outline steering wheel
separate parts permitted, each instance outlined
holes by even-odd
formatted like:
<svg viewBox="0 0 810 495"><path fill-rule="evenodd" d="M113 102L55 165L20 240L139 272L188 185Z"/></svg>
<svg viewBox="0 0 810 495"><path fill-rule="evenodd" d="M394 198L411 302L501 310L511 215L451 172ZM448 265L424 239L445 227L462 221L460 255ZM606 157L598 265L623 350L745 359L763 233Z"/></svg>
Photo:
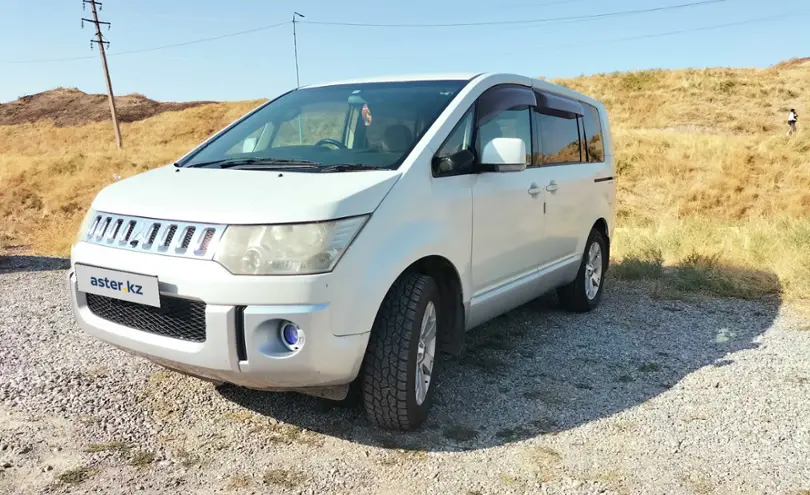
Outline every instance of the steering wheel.
<svg viewBox="0 0 810 495"><path fill-rule="evenodd" d="M339 149L347 149L345 145L341 142L335 139L328 138L324 138L315 143L315 146L324 146L330 144L335 146Z"/></svg>

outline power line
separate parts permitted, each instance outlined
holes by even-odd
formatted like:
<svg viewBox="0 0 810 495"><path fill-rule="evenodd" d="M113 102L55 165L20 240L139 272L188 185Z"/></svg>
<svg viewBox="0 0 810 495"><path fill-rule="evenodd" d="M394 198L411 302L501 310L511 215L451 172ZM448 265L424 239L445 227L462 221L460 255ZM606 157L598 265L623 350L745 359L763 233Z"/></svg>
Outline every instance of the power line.
<svg viewBox="0 0 810 495"><path fill-rule="evenodd" d="M264 26L242 31L211 37L172 44L143 48L106 54L111 57L115 56L149 52L207 42L238 36L279 27L290 23L290 21L286 21L280 23ZM79 57L58 58L48 59L38 59L0 62L0 64L27 64L83 60L95 58L91 56L83 56Z"/></svg>
<svg viewBox="0 0 810 495"><path fill-rule="evenodd" d="M666 6L588 15L545 18L528 20L494 21L459 23L451 23L429 24L422 23L406 24L383 24L325 21L301 21L302 24L330 25L335 26L405 28L464 27L529 24L577 21L597 19L674 10L726 2L730 0L701 0L695 2Z"/></svg>
<svg viewBox="0 0 810 495"><path fill-rule="evenodd" d="M580 21L646 13L687 8L710 4L725 2L729 0L703 0L697 2L661 7L599 14L516 21L497 21L478 23L433 24L381 24L347 23L320 21L298 21L298 23L366 27L444 27L519 24L528 23L543 23ZM111 53L106 55L111 56L124 55L156 51L223 39L280 27L291 23L291 20L274 24L222 35L192 40L178 43ZM11 61L0 62L0 65L9 64L25 64L59 62L92 59L92 56L73 57ZM644 39L683 33L692 32L691 30L676 31L609 40L604 42L612 42L627 41L635 39ZM738 23L729 23L721 25L694 29L699 31L737 25ZM770 19L770 18L747 20L739 24L746 24ZM562 0L554 3L571 3L584 0ZM571 46L582 46L579 44Z"/></svg>
<svg viewBox="0 0 810 495"><path fill-rule="evenodd" d="M555 45L555 48L564 48L577 47L618 42L640 40L682 34L698 32L738 26L783 19L787 16L799 17L808 15L810 12L798 12L794 11L765 17L757 18L734 22L701 27L678 30L627 37L598 40L594 40L582 43L562 45Z"/></svg>
<svg viewBox="0 0 810 495"><path fill-rule="evenodd" d="M110 56L116 55L114 56L148 52L200 43L218 40L266 30L279 27L290 23L292 21L285 21L280 23L275 24L227 34L206 38L199 39L173 44L159 46L148 48L137 49L126 51L111 53Z"/></svg>
<svg viewBox="0 0 810 495"><path fill-rule="evenodd" d="M71 61L86 60L96 58L93 56L79 56L77 57L56 58L46 59L18 60L19 61L6 61L0 62L0 64L24 64L45 63L56 62Z"/></svg>
<svg viewBox="0 0 810 495"><path fill-rule="evenodd" d="M619 42L654 38L702 31L706 31L742 25L746 25L783 19L788 16L792 16L796 17L810 15L810 12L794 11L771 16L749 19L735 22L671 31L627 37L592 40L581 43L569 44L547 44L536 46L524 47L523 51L514 51L493 53L493 56L515 55L525 55L527 49L543 48L554 49L559 49L597 45ZM460 56L468 52L454 52L437 52L438 55L445 57ZM371 61L391 58L388 56L374 57L366 58L363 60Z"/></svg>
<svg viewBox="0 0 810 495"><path fill-rule="evenodd" d="M86 5L91 5L92 19L82 18L82 28L85 21L94 24L96 32L96 39L91 41L91 49L95 43L98 47L105 76L106 84L108 95L117 148L121 150L122 144L122 139L117 114L112 86L105 52L105 45L109 47L109 42L104 40L101 30L101 25L105 25L110 29L111 22L100 21L97 12L97 7L101 8L103 4L95 0L82 0L82 4L83 10Z"/></svg>
<svg viewBox="0 0 810 495"><path fill-rule="evenodd" d="M572 16L527 20L503 21L493 21L473 23L425 24L388 24L350 23L327 21L297 21L301 23L320 25L328 25L362 27L453 27L499 25L511 25L579 21L589 20L673 10L725 2L729 0L702 0L696 2L660 7L580 16ZM228 38L276 28L291 23L291 21L285 21L279 23L236 32L177 43L110 53L107 56L115 56L149 52L185 46ZM0 62L0 64L29 64L84 60L94 58L89 56L74 57L10 61ZM571 3L583 0L559 0L543 5L552 5L566 3Z"/></svg>

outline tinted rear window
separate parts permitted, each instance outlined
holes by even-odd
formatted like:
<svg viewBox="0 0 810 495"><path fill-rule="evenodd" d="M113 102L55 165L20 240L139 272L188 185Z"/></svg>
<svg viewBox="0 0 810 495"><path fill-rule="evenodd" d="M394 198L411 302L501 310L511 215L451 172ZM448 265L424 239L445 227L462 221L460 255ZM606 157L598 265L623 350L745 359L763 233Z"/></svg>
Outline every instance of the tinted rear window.
<svg viewBox="0 0 810 495"><path fill-rule="evenodd" d="M587 141L588 161L593 162L600 162L604 161L604 145L603 141L601 123L598 110L593 106L583 102L583 106L585 110L584 120L585 134Z"/></svg>
<svg viewBox="0 0 810 495"><path fill-rule="evenodd" d="M577 163L584 160L581 155L579 129L577 119L566 119L536 112L536 121L538 125L542 143L543 163L547 165L567 163Z"/></svg>

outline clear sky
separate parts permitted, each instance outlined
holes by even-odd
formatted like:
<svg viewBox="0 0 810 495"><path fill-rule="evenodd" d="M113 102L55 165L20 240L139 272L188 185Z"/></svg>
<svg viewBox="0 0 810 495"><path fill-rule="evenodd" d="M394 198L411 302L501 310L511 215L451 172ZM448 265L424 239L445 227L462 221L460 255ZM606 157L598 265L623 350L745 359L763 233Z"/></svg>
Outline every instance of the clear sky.
<svg viewBox="0 0 810 495"><path fill-rule="evenodd" d="M583 20L454 27L362 27L305 23L315 21L379 24L422 24L475 23L576 17L687 4L702 0L411 0L406 2L310 0L105 0L100 18L113 24L104 34L111 43L109 61L115 94L138 92L159 100L232 100L272 97L296 85L291 24L211 41L152 51L115 55L121 52L181 43L235 33L289 21L294 10L307 16L297 27L301 83L399 73L504 71L550 78L648 68L725 67L764 67L792 57L810 56L810 0L719 0L715 3L687 8ZM90 50L91 26L80 29L80 18L91 14L82 10L82 0L0 0L0 102L60 86L75 87L87 92L102 93L105 89L98 53ZM88 56L80 60L40 61Z"/></svg>

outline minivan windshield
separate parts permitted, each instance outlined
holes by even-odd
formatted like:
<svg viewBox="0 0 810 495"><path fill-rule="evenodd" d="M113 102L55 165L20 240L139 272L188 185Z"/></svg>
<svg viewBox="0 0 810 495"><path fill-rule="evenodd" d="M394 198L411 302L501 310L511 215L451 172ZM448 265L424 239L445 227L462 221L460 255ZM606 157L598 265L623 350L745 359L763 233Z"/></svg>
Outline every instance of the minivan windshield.
<svg viewBox="0 0 810 495"><path fill-rule="evenodd" d="M178 165L185 167L288 168L304 171L337 171L395 169L401 164L419 139L468 81L451 80L347 84L294 90L267 104L219 136Z"/></svg>

